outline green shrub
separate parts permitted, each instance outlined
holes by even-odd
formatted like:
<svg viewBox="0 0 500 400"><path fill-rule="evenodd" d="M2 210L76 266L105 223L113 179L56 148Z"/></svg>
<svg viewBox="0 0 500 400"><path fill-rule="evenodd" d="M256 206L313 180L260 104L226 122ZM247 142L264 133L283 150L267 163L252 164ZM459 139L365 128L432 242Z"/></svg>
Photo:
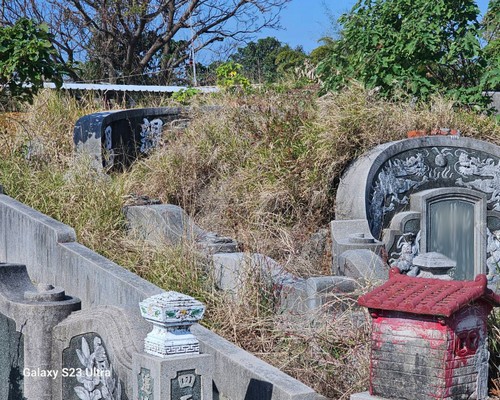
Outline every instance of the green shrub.
<svg viewBox="0 0 500 400"><path fill-rule="evenodd" d="M195 88L189 88L185 89L182 89L176 92L172 93L171 99L175 101L184 105L188 105L193 99L196 96L200 93L200 90Z"/></svg>
<svg viewBox="0 0 500 400"><path fill-rule="evenodd" d="M228 89L240 86L244 89L248 88L250 84L249 80L242 74L242 65L237 63L233 61L229 61L224 63L217 67L216 71L217 79L217 85L221 86L224 89Z"/></svg>
<svg viewBox="0 0 500 400"><path fill-rule="evenodd" d="M340 39L332 43L330 55L319 64L318 71L325 91L336 90L346 86L353 79L360 81L369 89L377 89L381 95L392 98L403 93L418 99L427 100L433 95L439 93L444 94L458 104L481 109L485 107L488 101L482 94L484 87L481 80L487 63L480 45L480 27L477 19L479 10L474 0L438 0L430 2L426 0L358 0L351 11L338 19L342 27Z"/></svg>
<svg viewBox="0 0 500 400"><path fill-rule="evenodd" d="M44 80L51 80L59 86L62 84L62 68L53 61L55 51L50 41L51 37L48 26L44 24L36 25L33 21L26 18L21 18L12 26L6 26L0 27L0 94L4 86L8 88L9 95L21 101L31 102L34 96L43 85Z"/></svg>

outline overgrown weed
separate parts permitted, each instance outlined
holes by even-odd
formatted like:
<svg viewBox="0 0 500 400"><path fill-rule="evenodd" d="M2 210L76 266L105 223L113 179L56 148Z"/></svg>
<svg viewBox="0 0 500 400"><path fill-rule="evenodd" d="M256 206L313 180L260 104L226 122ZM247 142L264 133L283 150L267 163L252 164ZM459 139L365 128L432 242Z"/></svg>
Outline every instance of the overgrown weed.
<svg viewBox="0 0 500 400"><path fill-rule="evenodd" d="M289 266L298 274L308 261L301 259L302 245L319 227L326 226L334 217L336 184L351 161L368 149L385 142L405 138L409 130L447 127L460 129L463 135L499 141L498 126L491 118L454 110L450 102L438 97L429 104L413 104L381 100L354 83L349 90L317 98L314 92L291 90L279 93L267 87L246 96L219 93L216 98L223 107L215 112L198 113L185 132L168 140L165 145L151 157L135 164L127 181L127 190L148 195L182 206L206 228L237 239L249 250L262 252ZM321 267L307 273L324 273Z"/></svg>
<svg viewBox="0 0 500 400"><path fill-rule="evenodd" d="M194 120L185 131L167 133L163 146L147 158L136 162L129 171L108 176L97 173L83 160L74 163L72 137L74 123L82 115L103 108L92 99L81 101L53 92L43 92L19 119L18 115L3 121L0 139L0 181L9 195L75 228L80 242L167 290L177 290L194 296L207 303L208 313L204 323L213 330L297 378L330 398L347 399L351 393L365 389L368 372L369 324L360 316L352 298L335 298L326 306L339 312L322 314L308 320L278 313L275 290L260 276L251 271L239 298L215 290L213 281L204 268L206 261L189 245L160 248L129 239L121 210L126 194L136 193L180 205L206 229L237 239L247 251L263 253L280 261L293 273L306 276L329 273L330 255L323 249L314 263L303 253L312 233L325 228L334 215L336 185L342 173L354 158L377 144L406 137L408 129L459 128L463 135L484 139L500 144L500 129L493 119L455 110L444 100L436 97L431 104L411 104L381 101L358 85L341 93L317 98L314 91L264 88L248 95L218 94L193 103ZM202 112L198 105L212 103L223 107L213 112Z"/></svg>

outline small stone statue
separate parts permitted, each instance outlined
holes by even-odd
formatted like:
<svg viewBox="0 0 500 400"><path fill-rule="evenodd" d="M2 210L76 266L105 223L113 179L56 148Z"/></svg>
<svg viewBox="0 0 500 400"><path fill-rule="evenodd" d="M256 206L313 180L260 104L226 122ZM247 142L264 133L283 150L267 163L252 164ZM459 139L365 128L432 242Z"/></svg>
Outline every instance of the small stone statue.
<svg viewBox="0 0 500 400"><path fill-rule="evenodd" d="M414 257L418 255L419 251L420 232L418 232L416 236L413 234L406 234L402 236L398 241L398 247L401 247L401 253L392 253L400 256L396 259L392 259L391 267L396 267L403 273L409 276L417 276L420 271L418 267L414 265L413 261Z"/></svg>
<svg viewBox="0 0 500 400"><path fill-rule="evenodd" d="M413 259L415 255L413 251L413 247L411 243L405 242L402 246L400 256L400 258L395 261L392 265L392 267L397 267L401 272L413 277L418 275L419 271L418 267L413 265Z"/></svg>

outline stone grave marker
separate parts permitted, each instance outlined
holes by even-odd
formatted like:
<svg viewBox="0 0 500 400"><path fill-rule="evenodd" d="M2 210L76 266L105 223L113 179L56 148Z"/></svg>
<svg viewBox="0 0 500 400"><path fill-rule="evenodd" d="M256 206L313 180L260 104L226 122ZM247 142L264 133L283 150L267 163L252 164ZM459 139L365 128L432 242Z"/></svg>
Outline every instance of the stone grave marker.
<svg viewBox="0 0 500 400"><path fill-rule="evenodd" d="M17 331L15 321L0 313L0 382L9 383L0 385L0 399L17 399L22 400L24 391L23 389L24 383L23 375L24 361L24 338L22 333Z"/></svg>
<svg viewBox="0 0 500 400"><path fill-rule="evenodd" d="M8 377L3 382L9 382L6 399L29 399L52 400L52 379L57 369L53 366L51 358L52 341L52 328L74 311L80 309L80 300L66 295L62 288L44 284L34 285L27 273L26 265L0 263L0 377ZM0 393L6 389L2 388Z"/></svg>
<svg viewBox="0 0 500 400"><path fill-rule="evenodd" d="M52 358L55 362L54 368L58 369L63 372L54 380L53 400L74 400L85 399L126 400L131 399L132 387L134 383L131 378L132 361L134 352L142 352L141 345L145 332L139 328L142 319L128 310L111 306L101 306L74 313L54 328L54 342Z"/></svg>

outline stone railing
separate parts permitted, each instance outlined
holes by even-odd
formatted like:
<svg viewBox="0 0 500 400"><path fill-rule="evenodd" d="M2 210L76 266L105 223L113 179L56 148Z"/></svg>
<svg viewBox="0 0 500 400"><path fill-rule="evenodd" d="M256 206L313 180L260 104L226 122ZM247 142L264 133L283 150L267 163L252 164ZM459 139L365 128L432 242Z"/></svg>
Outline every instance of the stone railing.
<svg viewBox="0 0 500 400"><path fill-rule="evenodd" d="M314 400L324 398L308 387L246 352L205 328L195 323L187 333L186 322L193 323L202 313L200 304L181 296L176 301L161 289L78 243L73 229L0 193L0 262L23 265L0 265L0 348L10 350L0 352L0 377L10 377L12 386L0 388L0 398L13 398L69 400L85 398L124 399L182 399L267 400ZM188 346L183 349L184 354L163 358L158 352L148 353L160 337L167 338L170 333L176 335L180 331L186 335ZM157 325L179 319L183 329L168 329L160 327L151 337L151 324L142 317L141 313L149 319L156 318ZM165 346L158 345L157 349L169 349ZM45 284L33 286L32 281ZM195 341L199 341L199 355ZM41 319L45 325L37 323Z"/></svg>

